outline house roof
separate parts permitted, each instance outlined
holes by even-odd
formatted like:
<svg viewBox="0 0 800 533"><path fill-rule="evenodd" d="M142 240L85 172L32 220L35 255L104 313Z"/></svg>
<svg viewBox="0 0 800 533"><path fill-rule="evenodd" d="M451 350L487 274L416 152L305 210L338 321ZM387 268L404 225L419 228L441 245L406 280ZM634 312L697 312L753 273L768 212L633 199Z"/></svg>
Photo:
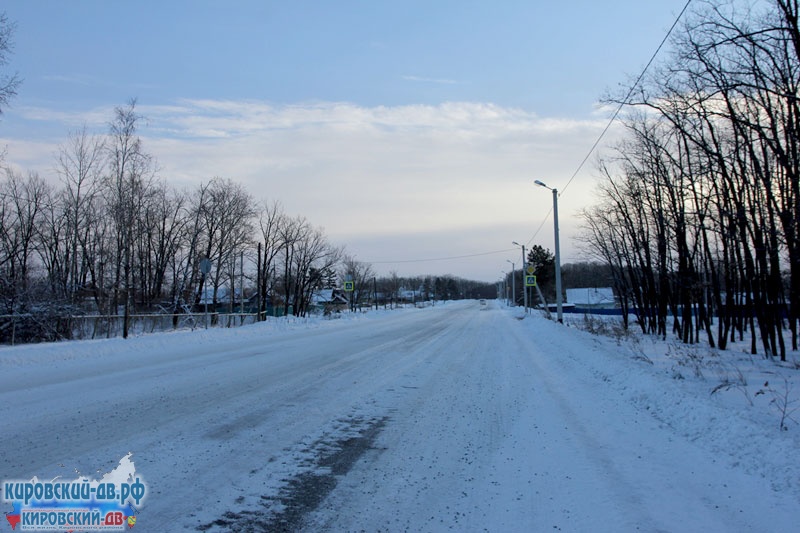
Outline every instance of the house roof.
<svg viewBox="0 0 800 533"><path fill-rule="evenodd" d="M338 289L322 289L315 292L312 298L312 303L316 304L335 303L347 303L348 301L347 297Z"/></svg>
<svg viewBox="0 0 800 533"><path fill-rule="evenodd" d="M225 284L217 288L217 303L226 303L230 301L231 294L229 289ZM205 286L201 295L200 302L202 304L213 304L213 287L209 286ZM234 301L239 303L240 297L241 289L237 286L234 292Z"/></svg>
<svg viewBox="0 0 800 533"><path fill-rule="evenodd" d="M614 293L612 287L604 287L602 288L579 288L566 290L567 301L576 305L611 305L615 303Z"/></svg>

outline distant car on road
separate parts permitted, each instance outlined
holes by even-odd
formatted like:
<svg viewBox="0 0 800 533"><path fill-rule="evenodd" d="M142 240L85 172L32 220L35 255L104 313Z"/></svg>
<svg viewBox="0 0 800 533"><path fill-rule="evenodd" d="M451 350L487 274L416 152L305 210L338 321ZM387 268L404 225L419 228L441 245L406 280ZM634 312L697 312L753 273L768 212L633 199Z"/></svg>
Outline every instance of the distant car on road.
<svg viewBox="0 0 800 533"><path fill-rule="evenodd" d="M486 300L484 299L480 299L480 304L482 305L486 305Z"/></svg>

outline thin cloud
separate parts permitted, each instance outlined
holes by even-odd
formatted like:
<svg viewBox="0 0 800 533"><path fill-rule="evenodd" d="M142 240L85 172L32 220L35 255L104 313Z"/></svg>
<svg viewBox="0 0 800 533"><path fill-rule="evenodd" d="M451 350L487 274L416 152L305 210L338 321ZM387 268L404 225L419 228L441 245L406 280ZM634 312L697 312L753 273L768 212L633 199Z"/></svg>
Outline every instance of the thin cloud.
<svg viewBox="0 0 800 533"><path fill-rule="evenodd" d="M575 163L569 152L579 152L589 145L603 125L601 120L582 121L539 117L535 113L485 103L451 102L438 105L421 105L364 107L349 103L329 102L278 106L262 102L187 100L176 106L148 108L142 112L149 118L150 128L142 133L167 173L184 181L198 181L219 174L251 183L255 196L267 195L310 210L332 220L323 224L345 233L432 227L455 227L464 222L492 223L500 211L511 220L525 220L531 214L508 193L529 175L565 176ZM374 218L379 211L381 226L364 225L364 220ZM422 213L408 219L408 208Z"/></svg>
<svg viewBox="0 0 800 533"><path fill-rule="evenodd" d="M457 80L442 78L434 78L422 77L410 75L404 75L400 78L407 81L426 83L440 84L449 85L453 85L461 83Z"/></svg>
<svg viewBox="0 0 800 533"><path fill-rule="evenodd" d="M98 107L87 110L79 110L67 111L41 106L25 106L15 110L17 115L26 120L44 122L60 123L72 128L77 125L81 125L85 124L91 128L99 126L105 126L113 118L114 106L108 106Z"/></svg>
<svg viewBox="0 0 800 533"><path fill-rule="evenodd" d="M63 75L58 74L54 75L45 75L41 77L44 81L64 83L82 85L86 86L90 85L94 85L98 83L99 79L91 77L91 76L74 74L70 75Z"/></svg>
<svg viewBox="0 0 800 533"><path fill-rule="evenodd" d="M330 102L286 105L278 106L256 101L185 100L176 105L140 107L140 111L147 117L153 130L183 138L212 138L249 136L275 131L296 130L342 132L414 132L420 135L443 133L467 137L502 137L524 133L547 132L573 132L602 127L602 120L583 121L570 119L543 118L534 113L514 108L505 108L491 103L447 102L437 105L418 105L366 107L346 102Z"/></svg>
<svg viewBox="0 0 800 533"><path fill-rule="evenodd" d="M534 178L544 179L555 186L564 183L605 123L594 117L584 121L541 116L522 109L477 102L446 102L438 105L364 106L346 102L315 102L280 105L262 101L209 100L205 99L136 107L144 119L139 130L144 149L158 160L161 177L178 187L191 189L214 176L228 177L245 185L254 197L280 200L289 213L305 215L340 243L359 242L357 253L366 258L395 257L397 250L378 250L381 235L432 234L465 235L465 251L474 252L508 240L508 227L518 228L512 238L526 241L550 209L551 198L532 185ZM62 143L71 129L86 122L98 133L105 133L113 114L113 106L76 113L40 108L27 108L24 115L30 120L60 121L64 126ZM7 162L48 175L58 146L23 145L9 141ZM592 188L587 181L585 187L574 187L562 201L565 255L569 246L569 213L587 204ZM426 257L430 251L411 241L400 248L405 255ZM442 250L452 248L452 243L442 242Z"/></svg>

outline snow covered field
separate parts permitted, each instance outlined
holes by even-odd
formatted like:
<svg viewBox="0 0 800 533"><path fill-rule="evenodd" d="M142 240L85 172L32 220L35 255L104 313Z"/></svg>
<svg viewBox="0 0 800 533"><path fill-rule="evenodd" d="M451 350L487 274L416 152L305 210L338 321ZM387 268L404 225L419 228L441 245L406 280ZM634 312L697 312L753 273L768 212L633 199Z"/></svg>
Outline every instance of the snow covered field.
<svg viewBox="0 0 800 533"><path fill-rule="evenodd" d="M790 365L767 362L733 349L723 353L642 339L619 342L502 307L498 302L464 301L427 308L374 312L334 320L274 321L238 329L167 333L133 338L0 348L0 416L5 423L0 438L0 479L67 479L111 471L128 452L149 489L134 531L676 531L796 531L800 513L800 411L785 419L800 403L797 355Z"/></svg>

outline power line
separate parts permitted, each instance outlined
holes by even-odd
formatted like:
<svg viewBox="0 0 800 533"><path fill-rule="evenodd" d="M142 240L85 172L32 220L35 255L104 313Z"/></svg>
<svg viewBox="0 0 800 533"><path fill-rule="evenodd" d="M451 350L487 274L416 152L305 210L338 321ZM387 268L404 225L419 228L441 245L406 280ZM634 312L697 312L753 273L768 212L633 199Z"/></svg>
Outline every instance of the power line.
<svg viewBox="0 0 800 533"><path fill-rule="evenodd" d="M676 18L659 45L631 87L623 100L619 104L611 118L578 167L560 192L559 197L563 194L581 170L599 144L618 116L622 109L628 102L634 91L641 81L649 68L657 56L689 6L692 0L688 0Z"/></svg>
<svg viewBox="0 0 800 533"><path fill-rule="evenodd" d="M543 219L541 223L533 235L526 244L529 247L543 227L553 212L553 207L550 207L548 212Z"/></svg>
<svg viewBox="0 0 800 533"><path fill-rule="evenodd" d="M407 263L419 263L428 262L445 261L491 255L516 251L516 248L512 248L508 249L478 253L456 256L433 258L400 260L392 261L364 261L371 264L384 264Z"/></svg>
<svg viewBox="0 0 800 533"><path fill-rule="evenodd" d="M624 99L619 104L614 113L605 127L571 176L567 183L559 192L559 197L563 195L566 190L578 174L582 169L605 135L617 118L622 109L628 102L634 91L641 81L649 68L690 5L692 0L687 0L684 6L665 35L661 42L637 78L635 82L630 88ZM528 246L533 241L541 230L553 211L552 206L544 219L531 238L528 242Z"/></svg>
<svg viewBox="0 0 800 533"><path fill-rule="evenodd" d="M673 23L626 95L617 108L605 127L591 147L559 194L562 195L582 169L605 135L617 118L622 109L628 102L634 91L659 53L693 0L688 0ZM391 261L373 261L372 264L413 263L443 261L476 257L516 251L516 248L458 256L437 258ZM526 245L530 246L544 226L553 212L552 206Z"/></svg>

